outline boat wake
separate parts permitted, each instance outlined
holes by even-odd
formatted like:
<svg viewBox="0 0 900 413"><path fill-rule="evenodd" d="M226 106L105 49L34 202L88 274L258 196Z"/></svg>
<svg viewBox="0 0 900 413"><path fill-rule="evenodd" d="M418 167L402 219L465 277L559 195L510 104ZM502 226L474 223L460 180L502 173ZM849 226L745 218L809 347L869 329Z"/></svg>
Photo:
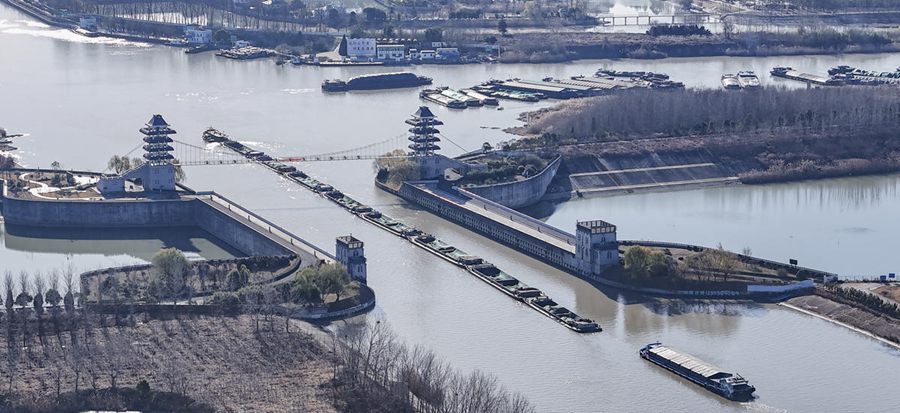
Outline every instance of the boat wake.
<svg viewBox="0 0 900 413"><path fill-rule="evenodd" d="M747 410L752 412L775 413L787 413L787 410L785 409L767 405L763 403L753 402L744 402L739 404Z"/></svg>
<svg viewBox="0 0 900 413"><path fill-rule="evenodd" d="M306 88L302 88L300 89L282 89L282 92L285 92L292 95L311 93L315 91L314 89Z"/></svg>
<svg viewBox="0 0 900 413"><path fill-rule="evenodd" d="M0 20L0 34L21 35L28 35L34 37L40 37L66 41L75 43L102 44L141 47L149 47L149 45L120 39L104 37L86 37L66 29L55 28L40 22L24 20L17 20L13 22L6 20Z"/></svg>

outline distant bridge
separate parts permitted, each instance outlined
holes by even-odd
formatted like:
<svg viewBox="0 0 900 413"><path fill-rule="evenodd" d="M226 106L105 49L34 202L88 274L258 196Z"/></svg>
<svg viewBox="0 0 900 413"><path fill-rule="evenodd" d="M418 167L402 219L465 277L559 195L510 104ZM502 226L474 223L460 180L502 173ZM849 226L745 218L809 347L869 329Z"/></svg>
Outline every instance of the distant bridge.
<svg viewBox="0 0 900 413"><path fill-rule="evenodd" d="M373 160L378 158L399 159L409 158L405 151L405 147L408 142L405 133L385 140L348 149L339 151L301 155L279 156L268 154L274 162L286 163ZM219 144L212 144L201 146L175 140L173 144L175 157L179 166L202 166L248 164L259 162L259 160L250 158L223 147ZM442 134L440 134L442 141L447 142L465 151L467 150L460 146ZM404 150L404 156L385 156L397 150ZM137 147L132 152L141 148Z"/></svg>
<svg viewBox="0 0 900 413"><path fill-rule="evenodd" d="M720 16L706 13L676 13L678 14L660 15L631 15L625 16L619 15L603 14L593 16L599 21L600 25L613 27L618 26L649 26L655 24L701 24L718 22Z"/></svg>

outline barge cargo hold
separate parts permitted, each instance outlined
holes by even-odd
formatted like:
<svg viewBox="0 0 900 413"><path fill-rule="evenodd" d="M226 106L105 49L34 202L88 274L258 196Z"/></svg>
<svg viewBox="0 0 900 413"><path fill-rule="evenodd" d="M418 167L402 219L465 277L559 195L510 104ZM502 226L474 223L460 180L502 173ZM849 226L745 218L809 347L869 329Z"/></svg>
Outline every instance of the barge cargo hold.
<svg viewBox="0 0 900 413"><path fill-rule="evenodd" d="M775 67L769 72L772 76L795 80L823 86L831 86L842 85L841 81L818 75L801 72L790 67Z"/></svg>
<svg viewBox="0 0 900 413"><path fill-rule="evenodd" d="M665 346L658 342L649 344L642 348L639 353L641 357L670 371L721 396L734 401L747 401L752 399L755 388L747 382L744 378L737 374L725 372L709 364Z"/></svg>

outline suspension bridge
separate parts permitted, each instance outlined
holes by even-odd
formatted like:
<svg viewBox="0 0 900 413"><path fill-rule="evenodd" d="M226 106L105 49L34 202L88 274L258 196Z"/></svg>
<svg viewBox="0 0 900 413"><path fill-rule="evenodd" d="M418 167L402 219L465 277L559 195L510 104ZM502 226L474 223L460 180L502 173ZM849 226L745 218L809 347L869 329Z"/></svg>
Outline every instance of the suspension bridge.
<svg viewBox="0 0 900 413"><path fill-rule="evenodd" d="M339 161L374 160L379 158L386 159L402 159L411 157L406 153L405 147L408 142L404 133L388 139L344 150L304 155L277 156L269 154L267 158L248 157L239 150L226 147L220 143L213 143L202 145L198 145L176 140L172 142L176 164L180 166L205 166L250 164L259 162L263 160L282 163L322 162ZM465 152L469 151L440 133L442 140L450 143ZM139 145L127 153L126 157L141 149L143 145ZM241 144L246 151L257 151L247 145ZM403 150L402 155L396 151Z"/></svg>

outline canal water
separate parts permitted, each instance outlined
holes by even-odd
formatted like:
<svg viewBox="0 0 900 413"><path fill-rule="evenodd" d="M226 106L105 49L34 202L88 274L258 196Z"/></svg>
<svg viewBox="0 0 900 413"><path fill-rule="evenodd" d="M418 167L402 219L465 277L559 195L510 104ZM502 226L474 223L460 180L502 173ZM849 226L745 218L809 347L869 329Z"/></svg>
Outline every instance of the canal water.
<svg viewBox="0 0 900 413"><path fill-rule="evenodd" d="M783 411L798 412L845 411L890 412L900 405L900 398L891 386L900 380L900 352L845 329L774 305L671 302L630 297L596 287L415 208L374 188L371 161L304 164L301 169L394 217L433 233L465 250L484 257L578 313L599 321L605 330L601 334L579 335L503 296L480 281L404 241L359 220L325 200L256 166L187 167L188 186L219 192L324 248L331 249L336 236L350 233L366 242L370 281L378 296L378 307L364 319L387 321L408 343L428 346L459 369L491 372L509 388L525 393L542 411L579 412L614 411ZM232 62L209 55L187 56L181 50L83 38L29 22L23 15L0 5L0 123L11 131L29 134L18 141L20 161L29 166L46 166L55 159L70 168L103 169L110 154L126 153L141 144L137 130L153 113L162 113L186 143L200 144L200 133L210 124L277 155L302 155L340 150L382 141L405 133L403 121L421 103L413 90L323 95L318 86L325 78L343 78L373 70L276 66L269 61ZM772 259L798 258L801 264L848 273L888 271L897 266L890 235L898 232L896 175L877 177L700 190L573 201L559 206L546 219L565 229L574 231L575 219L599 218L618 224L622 237L723 244L732 249L751 247L756 255ZM900 54L874 55L683 59L656 61L584 61L561 65L494 65L414 67L410 70L433 77L437 85L469 86L491 78L561 76L591 73L600 67L664 72L692 87L718 87L720 74L748 68L764 74L774 65L788 65L819 73L841 63L886 71L900 65ZM639 359L637 349L656 339L746 376L758 389L759 400L743 404L724 401ZM503 112L486 108L456 112L434 108L445 124L444 134L465 150L510 138L499 129L517 124L518 113L547 105L507 104ZM146 260L128 248L143 241L121 241L102 253L55 246L57 240L30 239L27 248L4 236L0 266L28 267L48 256L64 264L67 258L83 269L106 264L101 254ZM445 153L454 155L463 149L444 141ZM763 83L778 82L763 75Z"/></svg>

